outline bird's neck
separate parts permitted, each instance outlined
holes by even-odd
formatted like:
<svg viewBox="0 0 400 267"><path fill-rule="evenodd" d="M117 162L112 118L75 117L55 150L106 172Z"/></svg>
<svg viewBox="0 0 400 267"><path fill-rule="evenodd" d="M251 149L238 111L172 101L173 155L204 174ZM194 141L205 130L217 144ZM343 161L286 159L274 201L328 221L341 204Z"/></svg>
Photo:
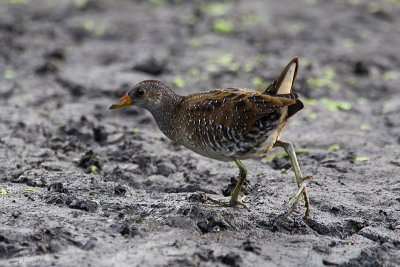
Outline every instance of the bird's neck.
<svg viewBox="0 0 400 267"><path fill-rule="evenodd" d="M171 133L176 125L175 119L177 118L177 109L179 105L184 98L183 96L177 94L171 90L168 90L164 96L162 101L160 101L157 105L153 105L149 108L147 108L153 116L158 126L163 133L169 137L170 137Z"/></svg>

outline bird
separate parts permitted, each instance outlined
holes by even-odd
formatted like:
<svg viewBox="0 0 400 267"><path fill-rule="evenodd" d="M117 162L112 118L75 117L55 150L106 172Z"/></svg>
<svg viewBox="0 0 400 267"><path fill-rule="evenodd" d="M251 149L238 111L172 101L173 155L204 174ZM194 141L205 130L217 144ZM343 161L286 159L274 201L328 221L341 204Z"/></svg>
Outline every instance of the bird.
<svg viewBox="0 0 400 267"><path fill-rule="evenodd" d="M259 157L270 151L274 146L284 148L290 159L295 175L298 189L286 204L283 213L279 216L289 216L297 207L303 194L306 209L304 219L308 218L310 207L308 195L306 188L307 182L311 175L303 177L298 163L293 144L279 140L280 133L290 118L305 107L299 98L299 94L292 91L299 67L298 57L294 57L277 77L263 92L251 89L232 87L197 92L186 96L179 95L166 85L158 80L145 80L136 84L121 98L108 108L115 109L131 105L135 105L148 110L152 115L161 132L172 140L196 153L209 158L221 161L234 162L239 169L239 178L229 201L216 200L208 196L208 200L223 206L233 207L242 206L247 207L243 200L239 200L239 193L246 179L247 169L242 160Z"/></svg>

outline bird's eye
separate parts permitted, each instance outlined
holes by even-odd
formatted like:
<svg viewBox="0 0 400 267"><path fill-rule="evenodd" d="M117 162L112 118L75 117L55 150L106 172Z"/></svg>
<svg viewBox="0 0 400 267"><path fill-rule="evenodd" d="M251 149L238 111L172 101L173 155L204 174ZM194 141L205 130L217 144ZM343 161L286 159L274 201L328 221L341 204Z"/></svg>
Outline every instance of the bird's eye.
<svg viewBox="0 0 400 267"><path fill-rule="evenodd" d="M139 96L145 95L143 94L145 93L144 89L140 88L139 87L136 91L136 95Z"/></svg>

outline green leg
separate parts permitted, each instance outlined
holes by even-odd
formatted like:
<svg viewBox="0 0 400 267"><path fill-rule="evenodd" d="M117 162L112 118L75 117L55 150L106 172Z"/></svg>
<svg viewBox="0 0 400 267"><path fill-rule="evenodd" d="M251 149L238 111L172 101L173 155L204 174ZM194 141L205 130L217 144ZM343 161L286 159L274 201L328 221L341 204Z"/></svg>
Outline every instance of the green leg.
<svg viewBox="0 0 400 267"><path fill-rule="evenodd" d="M243 203L238 200L239 195L240 191L243 186L247 174L247 170L245 166L240 160L236 160L235 162L238 167L240 171L240 176L238 181L235 187L230 200L229 203L230 206L235 206L239 204L241 205L245 205Z"/></svg>
<svg viewBox="0 0 400 267"><path fill-rule="evenodd" d="M247 208L247 207L243 202L243 201L238 199L240 191L243 186L247 174L247 170L245 166L240 160L236 160L235 163L238 167L240 171L240 174L239 179L233 191L230 201L224 201L216 200L212 198L208 197L208 200L223 206L235 207L239 205L243 206Z"/></svg>
<svg viewBox="0 0 400 267"><path fill-rule="evenodd" d="M278 141L277 140L276 145L283 147L288 154L295 174L297 184L299 188L293 197L288 203L286 207L286 212L283 214L285 217L290 215L296 208L301 198L302 193L303 194L306 208L305 217L306 220L309 214L310 207L309 200L306 188L308 178L309 179L313 177L309 176L303 177L299 166L294 148L292 144L288 142Z"/></svg>

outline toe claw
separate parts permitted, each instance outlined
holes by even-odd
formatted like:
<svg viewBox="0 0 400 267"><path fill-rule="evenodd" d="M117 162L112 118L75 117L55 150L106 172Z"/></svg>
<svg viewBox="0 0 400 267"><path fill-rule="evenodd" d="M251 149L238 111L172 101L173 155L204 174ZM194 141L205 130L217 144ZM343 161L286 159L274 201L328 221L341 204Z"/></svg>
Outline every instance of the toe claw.
<svg viewBox="0 0 400 267"><path fill-rule="evenodd" d="M296 193L295 194L288 202L285 206L285 212L279 215L278 214L278 218L290 216L296 209L303 195L306 209L304 217L304 219L307 219L309 215L310 209L310 205L308 195L306 188L306 182L304 181L311 179L312 177L310 174L302 179L303 182Z"/></svg>
<svg viewBox="0 0 400 267"><path fill-rule="evenodd" d="M244 202L245 198L246 200L246 196L245 196L240 200L234 201L230 200L229 203L231 207L243 206L244 208L249 209L245 203Z"/></svg>
<svg viewBox="0 0 400 267"><path fill-rule="evenodd" d="M233 201L232 200L226 201L214 199L210 197L207 197L207 201L208 200L218 205L225 207L233 207L242 206L247 209L249 209L245 203L244 204L244 199L247 197L243 197L241 200Z"/></svg>

